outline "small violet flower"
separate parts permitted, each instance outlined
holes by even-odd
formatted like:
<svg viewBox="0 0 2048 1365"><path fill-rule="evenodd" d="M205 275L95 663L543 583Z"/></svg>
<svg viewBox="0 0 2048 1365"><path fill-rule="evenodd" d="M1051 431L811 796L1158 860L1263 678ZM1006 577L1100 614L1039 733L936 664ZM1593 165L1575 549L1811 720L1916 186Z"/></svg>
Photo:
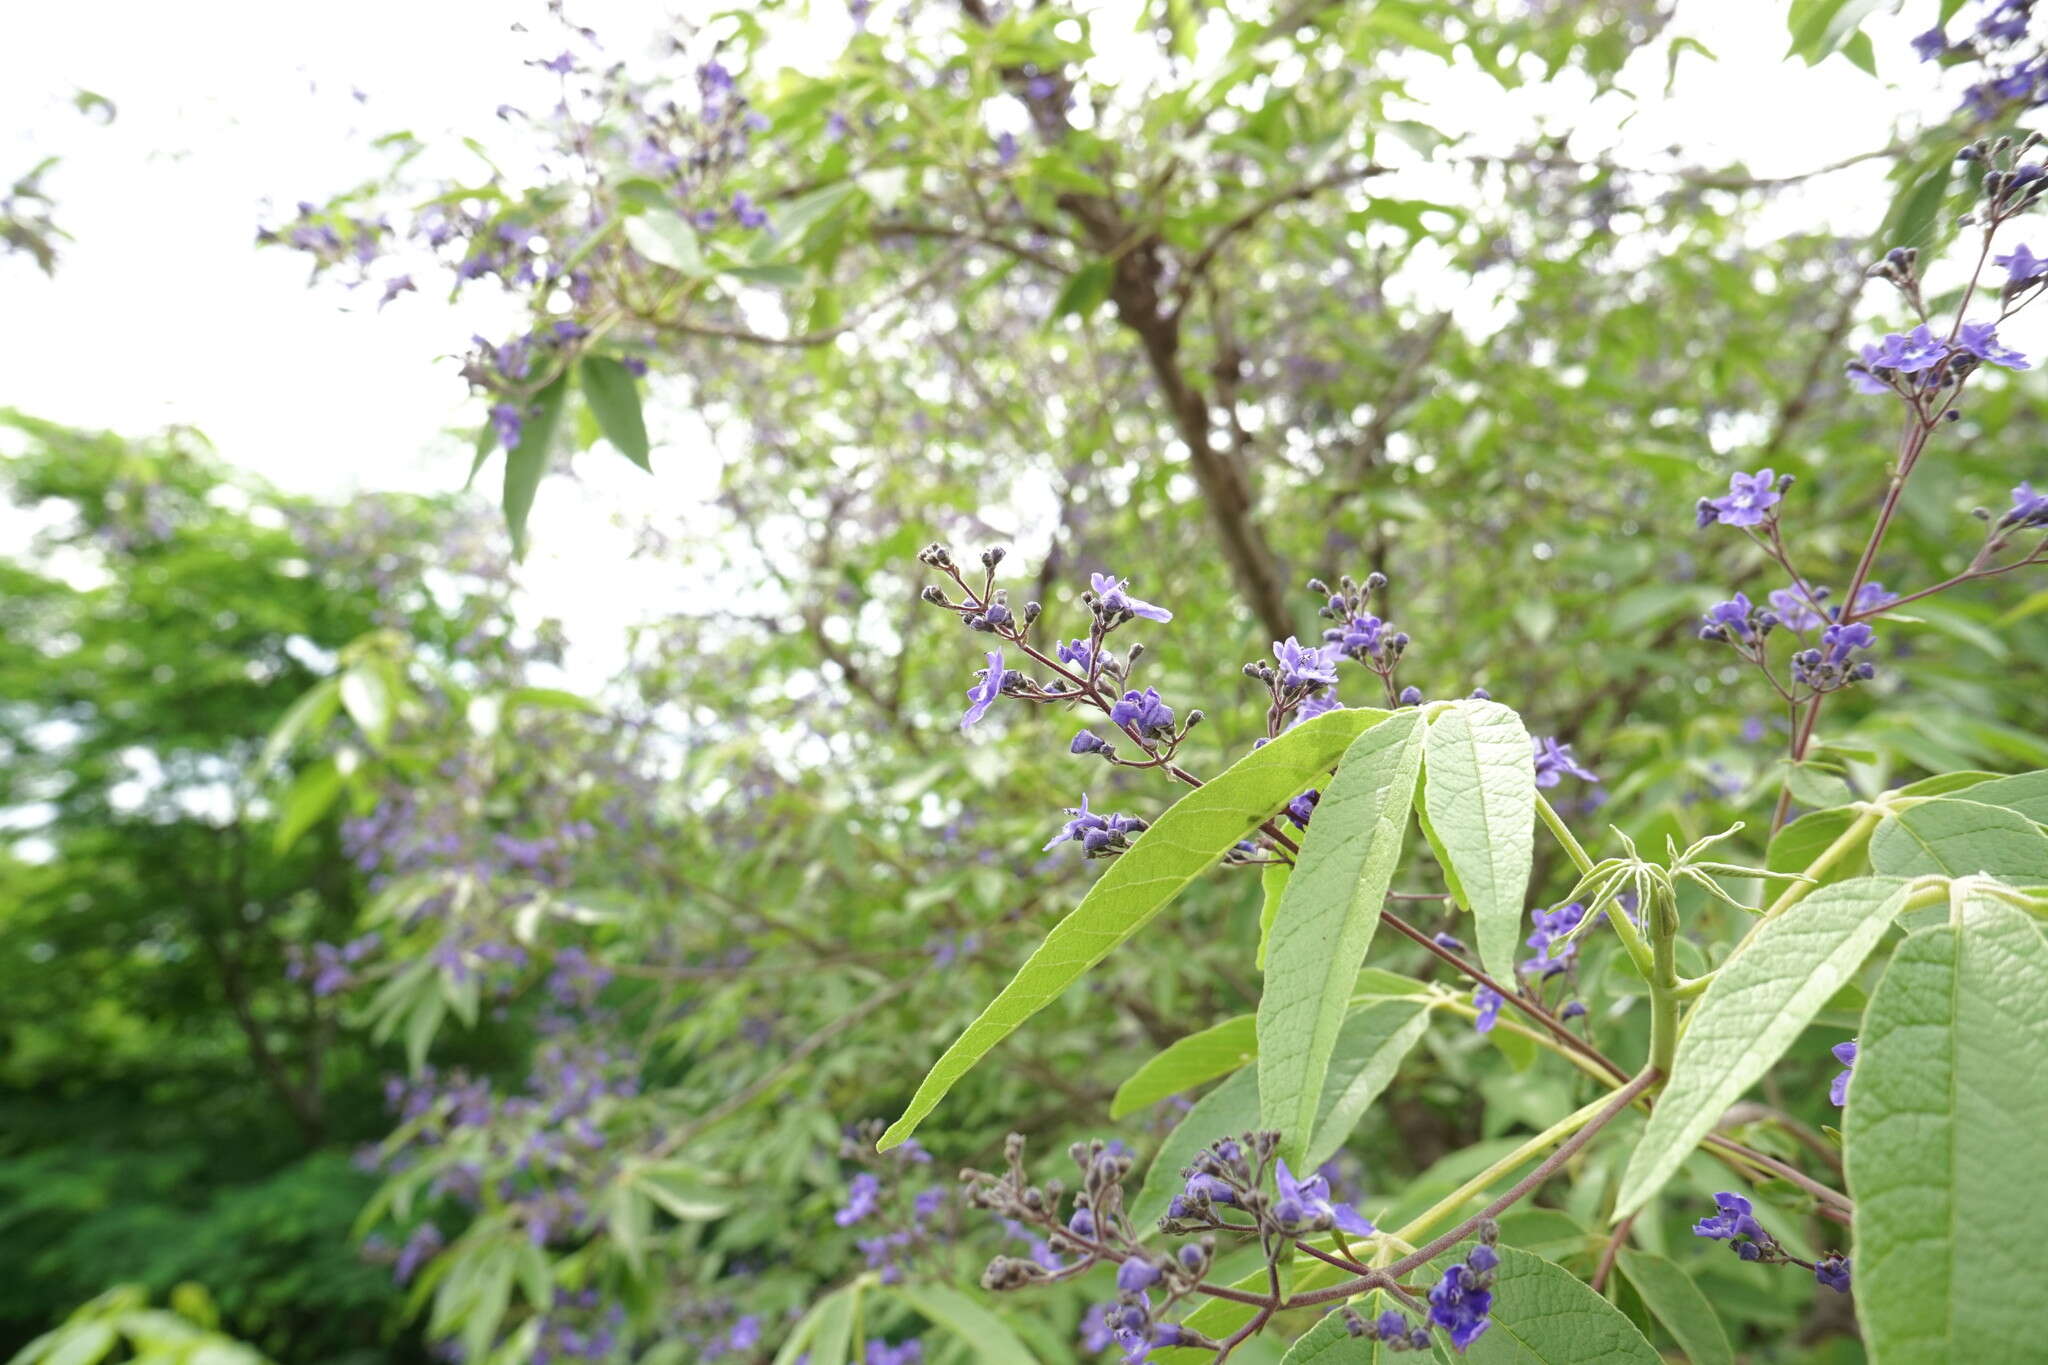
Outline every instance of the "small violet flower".
<svg viewBox="0 0 2048 1365"><path fill-rule="evenodd" d="M1569 745L1560 745L1555 738L1534 739L1534 761L1537 787L1555 788L1566 776L1597 783L1600 779L1576 760Z"/></svg>
<svg viewBox="0 0 2048 1365"><path fill-rule="evenodd" d="M1816 1282L1841 1294L1849 1292L1851 1285L1851 1260L1836 1253L1831 1253L1815 1263L1814 1270Z"/></svg>
<svg viewBox="0 0 2048 1365"><path fill-rule="evenodd" d="M960 723L963 730L980 721L1001 691L1006 674L1001 651L989 651L986 656L986 668L981 672L979 681L966 692L971 702Z"/></svg>
<svg viewBox="0 0 2048 1365"><path fill-rule="evenodd" d="M880 1183L877 1177L870 1173L862 1172L854 1176L849 1185L847 1203L834 1213L834 1223L840 1227L848 1227L860 1222L875 1213L879 1209Z"/></svg>
<svg viewBox="0 0 2048 1365"><path fill-rule="evenodd" d="M1376 1230L1351 1204L1332 1204L1328 1179L1321 1171L1305 1181L1296 1180L1283 1157L1277 1164L1275 1176L1279 1197L1273 1208L1275 1218L1285 1227L1328 1224L1358 1236L1371 1236Z"/></svg>
<svg viewBox="0 0 2048 1365"><path fill-rule="evenodd" d="M1339 651L1334 648L1304 648L1295 637L1290 636L1286 641L1273 643L1273 652L1279 668L1282 685L1291 688L1333 686L1336 682L1335 661Z"/></svg>
<svg viewBox="0 0 2048 1365"><path fill-rule="evenodd" d="M1693 1229L1694 1235L1705 1238L1729 1241L1742 1259L1752 1261L1762 1259L1766 1247L1774 1246L1774 1239L1766 1232L1752 1215L1752 1206L1749 1200L1729 1192L1716 1194L1717 1214L1696 1223Z"/></svg>
<svg viewBox="0 0 2048 1365"><path fill-rule="evenodd" d="M1095 597L1095 609L1103 617L1115 617L1125 613L1159 622L1166 622L1172 620L1172 613L1164 608L1130 597L1124 590L1124 581L1102 573L1091 573L1091 584Z"/></svg>
<svg viewBox="0 0 2048 1365"><path fill-rule="evenodd" d="M1473 1001L1477 1008L1477 1016L1474 1022L1475 1031L1483 1034L1489 1032L1495 1025L1504 1002L1504 996L1489 986L1479 985L1473 991Z"/></svg>
<svg viewBox="0 0 2048 1365"><path fill-rule="evenodd" d="M1699 521L1702 526L1715 522L1735 526L1753 526L1764 522L1770 509L1781 501L1782 497L1776 486L1776 477L1772 469L1766 468L1753 473L1738 472L1730 476L1730 492L1718 498L1702 500L1698 507Z"/></svg>
<svg viewBox="0 0 2048 1365"><path fill-rule="evenodd" d="M1851 1040L1834 1046L1831 1050L1832 1055L1846 1068L1833 1078L1829 1091L1830 1102L1837 1107L1845 1106L1858 1048L1857 1040Z"/></svg>
<svg viewBox="0 0 2048 1365"><path fill-rule="evenodd" d="M1169 738L1175 726L1175 712L1164 704L1156 688L1148 688L1142 693L1135 690L1126 691L1111 707L1110 716L1112 723L1135 730L1143 738Z"/></svg>
<svg viewBox="0 0 2048 1365"><path fill-rule="evenodd" d="M1995 322L1965 323L1960 328L1958 344L1965 351L1988 363L2016 370L2023 370L2031 367L2027 356L1998 342Z"/></svg>
<svg viewBox="0 0 2048 1365"><path fill-rule="evenodd" d="M1491 1288L1499 1261L1498 1252L1483 1243L1473 1247L1463 1263L1452 1265L1429 1294L1431 1321L1449 1332L1454 1349L1463 1352L1487 1330L1493 1298Z"/></svg>

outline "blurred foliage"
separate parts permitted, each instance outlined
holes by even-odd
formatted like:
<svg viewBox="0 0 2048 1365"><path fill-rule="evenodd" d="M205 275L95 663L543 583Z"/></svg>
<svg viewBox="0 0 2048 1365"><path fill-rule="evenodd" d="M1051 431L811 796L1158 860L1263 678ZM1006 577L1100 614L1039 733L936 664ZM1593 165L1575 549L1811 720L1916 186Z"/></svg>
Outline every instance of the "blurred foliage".
<svg viewBox="0 0 2048 1365"><path fill-rule="evenodd" d="M385 501L320 508L224 481L184 436L140 447L34 424L7 480L50 529L0 567L2 808L38 811L27 852L0 866L6 1217L0 1320L22 1337L111 1281L206 1284L230 1329L286 1363L420 1349L400 1321L479 1360L772 1358L798 1310L886 1280L839 1209L865 1150L850 1126L899 1112L920 1074L1091 880L1071 850L1040 850L1083 786L1097 808L1155 816L1168 792L1066 754L1068 723L1007 706L965 741L956 726L982 642L918 602L920 544L1009 545L1012 592L1084 634L1087 573L1118 572L1177 619L1148 633L1147 682L1207 715L1183 761L1211 774L1265 729L1243 661L1316 624L1309 574L1387 572L1391 615L1416 640L1403 678L1439 697L1486 687L1606 779L1569 806L1655 847L1748 821L1753 859L1782 775L1783 717L1696 629L1709 602L1777 585L1760 553L1693 530L1693 503L1740 467L1792 471L1801 562L1842 582L1885 481L1891 412L1840 383L1853 338L1903 325L1862 274L1878 246L1941 247L1968 185L1947 178L1958 126L1870 130L1899 187L1892 221L1851 239L1765 227L1796 185L1674 152L1655 166L1614 165L1551 125L1479 150L1435 79L1448 67L1498 93L1541 82L1624 103L1689 49L1656 3L1151 4L1012 7L877 5L829 61L787 68L776 43L818 16L768 3L679 28L656 57L615 64L573 28L536 38L535 62L561 59L562 109L504 121L467 181L422 181L416 138L392 135L393 172L269 232L338 275L402 293L432 268L532 303L532 330L470 354L481 440L516 536L566 465L624 454L656 473L642 553L689 576L689 606L639 628L624 676L591 700L562 692L552 635L512 629L505 567L444 509ZM1038 1154L1102 1133L1114 1087L1160 1047L1258 1004L1256 877L1215 876L1038 1018L950 1097L928 1167L880 1167L899 1204L1024 1132ZM2048 766L2039 603L2017 577L1974 586L1887 634L1883 672L1828 713L1821 750L1861 795L1932 772ZM1590 1096L1583 1079L1454 1021L1433 1027L1342 1158L1371 1210L1418 1209ZM1990 380L1913 490L1878 572L1898 592L1940 579L1969 558L1974 521L2036 457L2028 380ZM1749 1360L1859 1360L1845 1312L1684 1235L1721 1172L1696 1160L1635 1236L1702 1282ZM1521 1242L1585 1274L1598 1258L1627 1143L1597 1148ZM1825 1046L1800 1046L1745 1138L1787 1161L1825 1123ZM1608 947L1588 947L1576 985L1603 1048L1633 1056L1649 1022ZM905 1295L865 1298L868 1331L964 1360L982 1323ZM1023 1249L948 1207L912 1282L967 1289L991 1251ZM1067 1359L1086 1294L1076 1289L988 1308L1039 1360ZM1702 971L1735 915L1688 902L1684 971ZM1115 1129L1145 1155L1186 1107L1169 1100ZM1821 1235L1790 1189L1768 1191L1778 1223ZM1421 951L1383 943L1375 965L1426 973ZM1854 986L1820 1024L1844 1037L1862 1005ZM1556 859L1538 869L1543 904L1570 884ZM376 1138L375 1178L336 1152Z"/></svg>

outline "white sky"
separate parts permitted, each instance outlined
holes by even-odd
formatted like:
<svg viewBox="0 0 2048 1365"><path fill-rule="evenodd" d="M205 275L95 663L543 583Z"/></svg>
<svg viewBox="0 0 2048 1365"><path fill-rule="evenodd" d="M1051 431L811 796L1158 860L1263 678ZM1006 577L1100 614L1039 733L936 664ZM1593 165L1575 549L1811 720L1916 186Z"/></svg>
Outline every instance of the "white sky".
<svg viewBox="0 0 2048 1365"><path fill-rule="evenodd" d="M176 422L201 427L226 459L296 491L443 490L459 486L468 466L467 436L480 416L447 356L474 331L504 332L512 320L482 299L457 313L432 293L407 295L380 314L373 298L307 288L300 256L253 248L255 226L364 178L377 163L363 145L372 135L407 127L424 139L485 129L499 103L546 105L553 81L523 65L564 46L540 0L356 0L340 9L252 0L102 2L11 6L0 24L0 175L12 176L51 153L65 158L48 182L70 242L51 282L20 257L0 258L0 403L65 422L140 434ZM1882 72L1905 87L1889 93L1838 57L1813 69L1784 60L1783 5L1772 0L1682 0L1677 30L1701 38L1722 60L1685 56L1670 99L1661 62L1631 83L1643 99L1589 103L1570 87L1496 95L1484 81L1453 73L1417 81L1416 90L1503 149L1525 136L1535 112L1581 130L1572 149L1645 165L1675 142L1699 161L1741 157L1760 175L1798 172L1880 145L1902 107L1952 108L1953 88L1933 96L1934 69L1913 63L1905 38L1932 21L1933 0L1908 0L1906 15L1872 25ZM655 478L614 459L582 460L583 484L550 483L535 515L536 551L524 574L534 612L564 616L609 659L618 626L659 609L676 585L652 566L627 564L631 536L613 525L614 514L684 510L715 478L716 459L684 414L653 412ZM705 0L572 0L571 14L596 28L612 56L639 52L674 11L712 13ZM1778 212L1862 231L1882 213L1887 189L1868 167L1788 202ZM70 107L81 87L113 99L119 118L102 128ZM842 7L818 0L817 48L831 52L847 30ZM1120 25L1103 25L1105 41L1141 41Z"/></svg>

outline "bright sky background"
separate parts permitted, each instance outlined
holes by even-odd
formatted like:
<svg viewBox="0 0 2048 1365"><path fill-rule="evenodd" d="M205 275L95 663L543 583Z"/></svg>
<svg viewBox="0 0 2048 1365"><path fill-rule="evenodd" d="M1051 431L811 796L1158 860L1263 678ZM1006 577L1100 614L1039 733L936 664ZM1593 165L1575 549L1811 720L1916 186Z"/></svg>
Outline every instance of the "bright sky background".
<svg viewBox="0 0 2048 1365"><path fill-rule="evenodd" d="M0 176L17 174L47 154L64 158L48 182L70 242L51 282L19 256L0 260L0 403L65 422L138 434L179 422L205 430L225 458L295 491L446 490L462 483L478 411L448 358L475 331L507 331L512 317L481 300L456 312L430 292L405 296L380 314L373 297L305 287L306 263L292 253L254 249L255 226L364 178L376 164L367 138L404 127L426 139L487 129L499 103L545 105L553 81L523 64L564 46L540 0L355 0L342 10L261 0L213 0L203 6L129 0L124 3L11 6L0 45ZM1502 98L1485 80L1448 72L1415 82L1498 149L1514 145L1538 112L1577 130L1572 151L1648 165L1675 142L1700 162L1739 158L1763 176L1800 172L1878 146L1903 107L1952 108L1954 89L1934 93L1935 69L1913 63L1905 39L1932 20L1933 0L1907 0L1906 14L1872 24L1882 72L1904 88L1889 93L1838 57L1812 69L1785 60L1784 5L1776 0L1681 0L1677 30L1700 38L1721 60L1684 56L1669 99L1660 62L1629 83L1643 98L1590 103L1575 88L1529 89ZM653 412L655 478L613 458L580 461L581 483L550 482L535 514L536 550L524 573L532 612L567 617L593 666L612 660L619 626L658 611L679 585L654 565L628 563L632 537L616 517L686 509L714 480L717 461L686 414ZM1784 221L1863 231L1883 213L1887 187L1868 166L1784 201ZM597 29L610 55L632 57L678 12L710 12L706 0L572 0L570 14ZM836 0L817 0L816 52L836 51L848 24ZM119 107L111 127L80 116L70 102L80 88L103 93Z"/></svg>

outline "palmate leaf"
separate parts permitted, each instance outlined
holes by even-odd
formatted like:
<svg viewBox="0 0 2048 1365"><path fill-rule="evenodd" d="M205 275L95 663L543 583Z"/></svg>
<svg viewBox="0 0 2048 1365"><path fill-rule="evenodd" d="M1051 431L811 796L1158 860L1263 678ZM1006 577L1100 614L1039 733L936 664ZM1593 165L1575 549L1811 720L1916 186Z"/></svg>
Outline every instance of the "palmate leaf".
<svg viewBox="0 0 2048 1365"><path fill-rule="evenodd" d="M1536 786L1530 737L1515 712L1496 702L1472 699L1453 702L1430 721L1424 752L1423 805L1431 840L1452 881L1459 903L1474 915L1477 946L1482 966L1501 979L1512 978L1533 854Z"/></svg>
<svg viewBox="0 0 2048 1365"><path fill-rule="evenodd" d="M1618 1220L1639 1209L1652 1198L1730 1106L1771 1067L1861 964L1906 902L1908 884L1896 878L1862 878L1822 888L1766 924L1720 968L1690 1018L1677 1047L1670 1076L1623 1179L1613 1216Z"/></svg>
<svg viewBox="0 0 2048 1365"><path fill-rule="evenodd" d="M1150 921L1185 888L1331 766L1359 734L1388 716L1386 712L1362 708L1333 711L1301 724L1240 759L1212 781L1178 800L1109 868L1074 910L1061 920L998 996L933 1065L902 1115L881 1138L879 1148L886 1151L909 1137L949 1091L989 1050Z"/></svg>
<svg viewBox="0 0 2048 1365"><path fill-rule="evenodd" d="M1265 984L1257 1014L1262 1125L1282 1133L1282 1152L1293 1164L1302 1164L1314 1130L1324 1079L1345 1018L1353 981L1373 936L1408 823L1423 751L1425 720L1419 708L1393 714L1352 742L1319 804L1273 922Z"/></svg>
<svg viewBox="0 0 2048 1365"><path fill-rule="evenodd" d="M1870 1002L1859 1043L1844 1122L1848 1181L1855 1200L1855 1287L1858 1312L1875 1365L2033 1359L2041 1353L2039 1314L2040 1248L2048 1239L2048 1205L2037 1197L2048 1152L2048 943L2027 915L1981 892L1966 898L1950 922L1916 931L1901 944Z"/></svg>

